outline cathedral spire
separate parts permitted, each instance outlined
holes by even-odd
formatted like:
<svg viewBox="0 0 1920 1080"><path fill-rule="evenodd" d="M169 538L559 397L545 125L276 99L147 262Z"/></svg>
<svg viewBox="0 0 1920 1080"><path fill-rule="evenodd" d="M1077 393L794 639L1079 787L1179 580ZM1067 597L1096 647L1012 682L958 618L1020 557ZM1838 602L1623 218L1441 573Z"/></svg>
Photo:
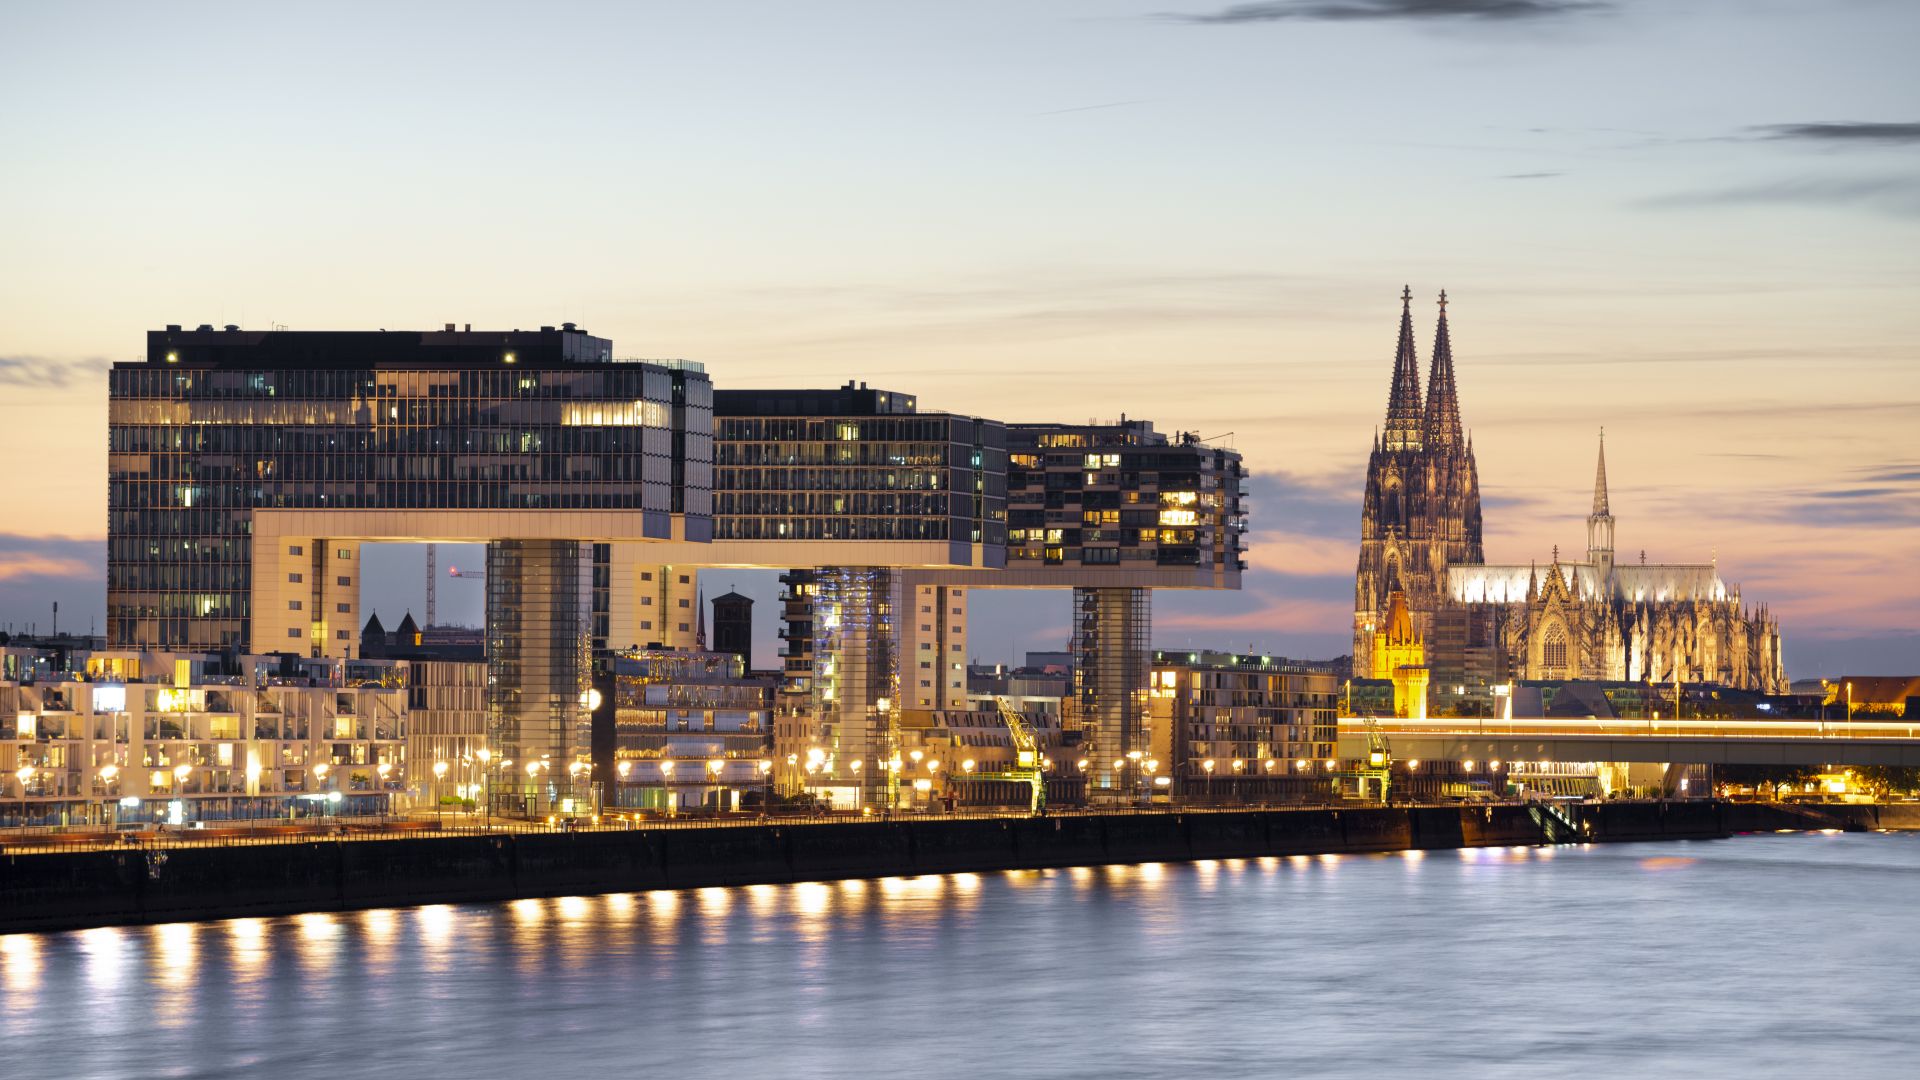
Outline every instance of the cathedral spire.
<svg viewBox="0 0 1920 1080"><path fill-rule="evenodd" d="M1396 353L1393 380L1387 412L1384 448L1389 452L1419 451L1422 447L1422 415L1420 382L1410 313L1411 287L1403 287L1403 310Z"/></svg>
<svg viewBox="0 0 1920 1080"><path fill-rule="evenodd" d="M1592 511L1593 516L1609 515L1607 476L1604 449L1604 427L1601 427L1599 439L1599 450Z"/></svg>
<svg viewBox="0 0 1920 1080"><path fill-rule="evenodd" d="M1588 519L1589 544L1588 559L1596 568L1596 572L1603 583L1610 579L1614 565L1614 520L1609 511L1608 494L1604 450L1604 427L1601 431L1592 511Z"/></svg>
<svg viewBox="0 0 1920 1080"><path fill-rule="evenodd" d="M1434 349L1431 360L1423 422L1423 440L1425 448L1458 450L1464 443L1446 313L1447 299L1444 289L1439 296L1439 312Z"/></svg>

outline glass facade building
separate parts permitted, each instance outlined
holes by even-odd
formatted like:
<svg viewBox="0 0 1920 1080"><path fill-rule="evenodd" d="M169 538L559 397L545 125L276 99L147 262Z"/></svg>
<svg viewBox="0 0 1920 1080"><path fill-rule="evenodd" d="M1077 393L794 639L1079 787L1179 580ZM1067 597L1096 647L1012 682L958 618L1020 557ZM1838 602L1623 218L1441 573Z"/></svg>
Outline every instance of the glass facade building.
<svg viewBox="0 0 1920 1080"><path fill-rule="evenodd" d="M918 414L913 396L849 385L838 390L765 390L717 391L714 400L714 536L721 540L945 541L955 565L972 565L971 547L982 544L989 565L999 565L1005 542L1006 484L1006 429L1000 422L946 414Z"/></svg>
<svg viewBox="0 0 1920 1080"><path fill-rule="evenodd" d="M243 332L235 328L150 331L145 361L116 364L110 376L108 637L114 645L191 648L249 645L253 513L258 510L618 510L642 514L644 536L668 538L674 514L685 515L687 540L710 536L712 387L698 365L615 362L611 343L569 326L523 332ZM343 568L315 564L312 617L350 615L317 591Z"/></svg>
<svg viewBox="0 0 1920 1080"><path fill-rule="evenodd" d="M1112 425L1019 424L1008 427L1008 557L1010 566L1155 566L1212 568L1235 579L1243 566L1241 536L1245 526L1243 467L1236 451L1208 446L1185 434L1172 443L1148 421L1124 420Z"/></svg>

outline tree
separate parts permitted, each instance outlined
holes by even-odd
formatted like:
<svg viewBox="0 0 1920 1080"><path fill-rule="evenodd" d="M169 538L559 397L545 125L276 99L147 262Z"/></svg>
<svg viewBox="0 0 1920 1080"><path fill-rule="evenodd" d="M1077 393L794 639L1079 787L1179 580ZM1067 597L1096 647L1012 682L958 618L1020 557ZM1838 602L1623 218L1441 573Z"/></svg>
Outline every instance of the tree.
<svg viewBox="0 0 1920 1080"><path fill-rule="evenodd" d="M1856 779L1878 797L1885 798L1896 792L1911 793L1920 785L1920 767L1882 766L1862 766L1852 770Z"/></svg>
<svg viewBox="0 0 1920 1080"><path fill-rule="evenodd" d="M1766 764L1734 764L1715 767L1716 777L1722 783L1755 787L1756 791L1765 788L1777 799L1783 787L1800 787L1817 777L1817 771L1810 766Z"/></svg>

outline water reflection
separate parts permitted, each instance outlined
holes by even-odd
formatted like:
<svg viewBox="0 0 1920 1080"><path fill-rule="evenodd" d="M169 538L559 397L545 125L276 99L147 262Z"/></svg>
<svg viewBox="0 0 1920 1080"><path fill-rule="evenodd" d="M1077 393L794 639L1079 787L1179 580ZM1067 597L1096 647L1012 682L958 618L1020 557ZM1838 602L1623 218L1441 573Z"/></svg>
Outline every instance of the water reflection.
<svg viewBox="0 0 1920 1080"><path fill-rule="evenodd" d="M44 1075L338 1076L341 1047L352 1046L377 1076L546 1075L562 1060L569 1069L674 1075L1084 1075L1234 1077L1385 1074L1476 1077L1533 1071L1805 1077L1804 1062L1817 1057L1830 1075L1902 1075L1920 1047L1910 1026L1884 1023L1916 957L1909 912L1920 891L1920 836L1771 836L1720 843L1217 860L611 895L0 937L0 1052ZM1749 1008L1753 956L1822 988L1787 1013ZM1577 972L1579 1008L1542 1011L1541 1002L1565 1000ZM75 1038L78 1015L96 1036Z"/></svg>

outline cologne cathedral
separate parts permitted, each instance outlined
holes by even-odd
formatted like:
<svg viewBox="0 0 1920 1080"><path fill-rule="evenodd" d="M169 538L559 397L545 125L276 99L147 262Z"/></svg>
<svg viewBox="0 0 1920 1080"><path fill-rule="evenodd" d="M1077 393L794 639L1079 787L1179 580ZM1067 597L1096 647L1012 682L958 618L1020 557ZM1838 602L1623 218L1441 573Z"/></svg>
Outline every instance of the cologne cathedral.
<svg viewBox="0 0 1920 1080"><path fill-rule="evenodd" d="M1471 438L1463 431L1443 292L1424 398L1414 340L1409 291L1405 291L1385 428L1376 435L1367 473L1356 584L1353 665L1356 678L1373 676L1376 633L1386 627L1392 594L1401 592L1415 632L1424 641L1435 694L1457 693L1511 680L1593 680L1651 682L1706 682L1773 693L1787 689L1778 624L1766 610L1744 606L1738 587L1724 583L1712 564L1616 564L1602 441L1584 561L1563 560L1557 547L1547 565L1489 565L1484 560L1478 479Z"/></svg>

